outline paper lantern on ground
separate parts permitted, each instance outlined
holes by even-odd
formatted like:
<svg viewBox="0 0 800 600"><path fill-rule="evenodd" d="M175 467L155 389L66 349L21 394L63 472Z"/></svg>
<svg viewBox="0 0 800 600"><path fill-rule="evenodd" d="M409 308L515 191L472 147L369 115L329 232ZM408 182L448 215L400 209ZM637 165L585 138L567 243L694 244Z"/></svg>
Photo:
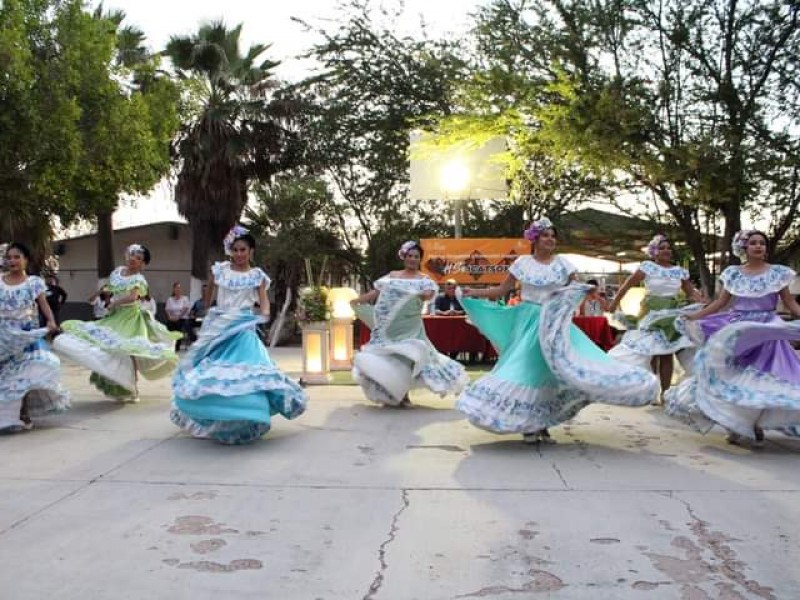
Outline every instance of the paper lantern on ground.
<svg viewBox="0 0 800 600"><path fill-rule="evenodd" d="M317 322L309 322L302 325L302 342L303 368L302 381L307 384L327 384L331 382L330 369L330 358L329 349L330 341L329 324L326 320Z"/></svg>
<svg viewBox="0 0 800 600"><path fill-rule="evenodd" d="M331 357L330 366L331 370L348 370L352 368L353 350L353 322L355 314L349 302L358 297L357 291L349 288L334 288L329 291L328 297L332 318L330 322L330 353Z"/></svg>

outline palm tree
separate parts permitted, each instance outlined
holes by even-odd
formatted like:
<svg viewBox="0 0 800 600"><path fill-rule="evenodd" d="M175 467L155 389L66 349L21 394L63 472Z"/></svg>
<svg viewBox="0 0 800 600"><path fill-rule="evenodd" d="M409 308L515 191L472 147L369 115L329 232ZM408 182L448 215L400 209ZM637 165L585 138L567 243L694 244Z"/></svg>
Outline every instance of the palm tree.
<svg viewBox="0 0 800 600"><path fill-rule="evenodd" d="M269 47L261 44L251 46L245 54L240 53L241 24L230 30L220 21L203 24L195 35L184 37L172 36L165 50L179 76L189 81L194 93L196 112L184 125L175 146L175 157L179 166L175 197L179 212L188 219L193 234L192 275L199 280L206 276L211 253L216 254L225 235L238 220L247 202L249 184L253 181L269 181L272 175L286 167L291 158L292 134L289 129L289 112L287 103L271 98L275 85L271 72L278 63L259 59Z"/></svg>

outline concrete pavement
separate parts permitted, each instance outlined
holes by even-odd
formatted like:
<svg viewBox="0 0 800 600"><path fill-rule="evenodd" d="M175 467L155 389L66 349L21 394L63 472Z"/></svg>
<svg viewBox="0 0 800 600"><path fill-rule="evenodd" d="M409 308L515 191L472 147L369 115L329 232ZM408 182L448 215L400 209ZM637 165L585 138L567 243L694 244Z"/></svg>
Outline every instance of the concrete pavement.
<svg viewBox="0 0 800 600"><path fill-rule="evenodd" d="M291 423L278 418L266 439L247 447L228 447L183 436L168 420L169 381L143 383L141 404L120 406L106 400L88 385L86 372L66 365L63 376L75 399L71 412L39 420L33 432L0 438L0 598L9 600L70 599L322 599L415 600L551 598L564 599L800 599L800 442L771 433L765 450L751 451L727 445L720 430L702 437L671 421L656 408L628 409L594 406L581 413L576 421L552 431L559 444L537 448L523 445L516 436L497 436L472 428L452 408L452 401L416 391L413 409L386 409L367 404L356 386L311 387L308 413ZM299 370L299 350L281 348L273 354L287 372Z"/></svg>

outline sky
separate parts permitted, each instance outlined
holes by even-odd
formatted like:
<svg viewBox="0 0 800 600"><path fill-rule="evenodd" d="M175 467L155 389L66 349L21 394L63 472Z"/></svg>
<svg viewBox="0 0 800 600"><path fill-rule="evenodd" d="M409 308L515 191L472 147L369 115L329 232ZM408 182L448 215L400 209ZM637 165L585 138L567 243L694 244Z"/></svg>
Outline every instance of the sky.
<svg viewBox="0 0 800 600"><path fill-rule="evenodd" d="M246 46L256 43L272 44L265 57L283 62L275 71L278 77L285 80L298 80L304 77L312 66L308 62L296 59L319 39L315 33L307 31L294 18L319 26L333 26L332 21L340 20L343 14L337 0L293 0L289 2L241 0L106 0L103 4L106 9L118 9L125 12L127 24L140 28L147 35L147 44L154 50L161 50L172 35L191 35L201 22L223 19L230 27L242 22L242 43ZM414 36L419 34L423 19L430 37L462 34L468 27L470 13L484 0L404 0L404 11L395 24L399 32ZM172 198L172 191L169 184L165 182L157 186L147 198L124 199L114 218L114 227L125 227L167 220L180 220ZM387 7L400 6L396 0L384 2Z"/></svg>

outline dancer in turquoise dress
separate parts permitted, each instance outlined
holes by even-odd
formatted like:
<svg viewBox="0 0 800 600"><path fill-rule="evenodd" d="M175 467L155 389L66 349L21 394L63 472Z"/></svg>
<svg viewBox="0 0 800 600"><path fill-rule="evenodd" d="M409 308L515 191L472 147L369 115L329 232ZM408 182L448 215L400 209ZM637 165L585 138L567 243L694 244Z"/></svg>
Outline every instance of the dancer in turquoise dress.
<svg viewBox="0 0 800 600"><path fill-rule="evenodd" d="M681 315L700 310L703 299L702 294L692 286L687 269L672 264L672 250L670 242L664 235L656 235L648 245L648 254L652 260L642 262L640 266L621 286L609 309L613 314L631 287L644 283L646 293L638 317L637 327L627 332L609 354L616 359L646 368L652 367L660 376L662 394L668 390L672 382L674 366L673 356L677 353L678 359L685 373L691 374L694 344L687 336L677 332L674 326L675 319ZM697 304L688 305L685 299L689 299ZM681 298L681 290L686 298Z"/></svg>
<svg viewBox="0 0 800 600"><path fill-rule="evenodd" d="M171 374L177 362L177 356L172 347L181 334L169 331L147 311L142 309L140 299L148 294L148 284L142 273L151 258L148 248L135 243L126 249L126 265L116 269L111 273L107 287L112 295L108 315L100 320L87 322L75 320L64 322L61 327L64 332L55 339L53 346L58 353L91 370L90 382L107 396L121 402L139 402L138 379L139 373L147 379L158 379Z"/></svg>
<svg viewBox="0 0 800 600"><path fill-rule="evenodd" d="M31 417L66 410L70 405L69 396L59 383L60 371L60 361L50 350L44 339L47 334L55 333L58 329L45 296L46 284L41 278L27 275L26 269L31 253L22 243L12 243L6 247L4 254L5 269L1 271L0 284L0 432L12 432L31 429L33 425ZM47 326L40 329L37 308L44 316Z"/></svg>
<svg viewBox="0 0 800 600"><path fill-rule="evenodd" d="M374 283L374 289L353 301L357 314L371 329L371 341L360 349L354 360L353 377L361 386L367 398L376 403L391 406L401 406L410 404L408 392L415 387L425 387L442 396L449 393L458 394L469 380L462 365L437 351L426 335L422 318L423 301L431 301L439 286L430 278L419 273L423 250L416 241L408 241L401 246L398 255L404 263L404 269L387 274ZM364 303L376 302L374 308Z"/></svg>
<svg viewBox="0 0 800 600"><path fill-rule="evenodd" d="M469 386L458 399L456 406L474 425L498 433L522 433L524 441L531 443L550 440L548 428L573 418L580 410L592 402L626 406L648 405L658 394L658 380L649 370L616 361L609 357L571 322L575 310L591 287L585 284L575 283L575 267L566 259L554 253L558 235L549 220L545 218L533 223L525 233L532 246L532 254L515 259L505 280L500 286L462 291L462 304L472 322L488 337L499 353L499 360L492 371ZM508 308L479 298L495 299L510 293L518 281L521 285L522 303Z"/></svg>
<svg viewBox="0 0 800 600"><path fill-rule="evenodd" d="M245 444L257 440L270 430L272 416L279 414L288 419L294 419L304 412L307 402L306 394L299 384L287 377L274 363L256 333L256 326L269 321L270 307L266 292L271 281L264 272L250 263L255 249L255 240L242 228L238 226L226 238L225 247L232 260L213 265L206 289L205 306L210 306L216 289L218 303L207 311L198 339L180 364L173 379L172 422L196 437L213 439L224 444Z"/></svg>

